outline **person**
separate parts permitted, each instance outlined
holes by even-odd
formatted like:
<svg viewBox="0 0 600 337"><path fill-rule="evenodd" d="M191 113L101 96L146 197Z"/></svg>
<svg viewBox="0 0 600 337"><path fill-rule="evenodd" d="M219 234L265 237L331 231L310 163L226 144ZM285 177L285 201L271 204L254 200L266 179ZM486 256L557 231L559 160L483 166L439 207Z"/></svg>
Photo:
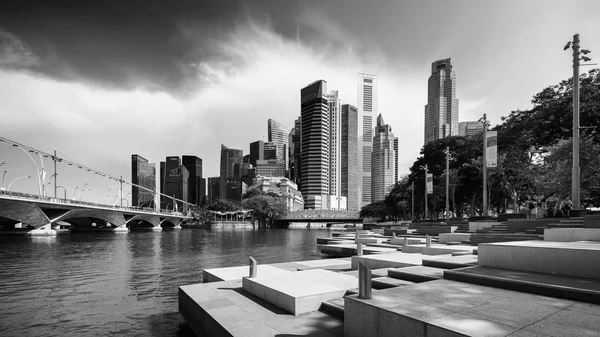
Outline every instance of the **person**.
<svg viewBox="0 0 600 337"><path fill-rule="evenodd" d="M565 217L570 217L570 212L573 207L573 203L568 196L561 202L560 208L562 211Z"/></svg>
<svg viewBox="0 0 600 337"><path fill-rule="evenodd" d="M555 192L552 192L548 198L546 200L546 206L548 217L555 217L557 209L558 201L558 199Z"/></svg>
<svg viewBox="0 0 600 337"><path fill-rule="evenodd" d="M527 215L528 218L537 218L537 203L535 199L531 198L529 198L527 206L528 209L527 210L528 214Z"/></svg>

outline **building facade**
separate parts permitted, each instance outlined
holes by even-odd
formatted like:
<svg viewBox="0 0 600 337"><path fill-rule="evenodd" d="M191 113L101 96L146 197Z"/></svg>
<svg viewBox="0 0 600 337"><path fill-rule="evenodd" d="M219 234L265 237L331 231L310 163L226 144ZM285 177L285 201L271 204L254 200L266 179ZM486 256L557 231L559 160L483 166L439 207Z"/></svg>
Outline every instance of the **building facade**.
<svg viewBox="0 0 600 337"><path fill-rule="evenodd" d="M143 157L133 153L132 158L132 189L131 206L136 207L155 207L155 193L150 191L156 191L156 166L154 163L150 163ZM141 186L141 188L135 185Z"/></svg>
<svg viewBox="0 0 600 337"><path fill-rule="evenodd" d="M207 203L205 204L209 205L219 200L220 198L220 177L210 177L208 178L207 187Z"/></svg>
<svg viewBox="0 0 600 337"><path fill-rule="evenodd" d="M241 200L241 173L240 166L243 161L243 150L234 148L229 148L222 144L221 147L220 170L220 198L222 199ZM238 165L237 176L235 168L236 163Z"/></svg>
<svg viewBox="0 0 600 337"><path fill-rule="evenodd" d="M483 123L478 121L465 121L463 122L459 122L459 130L458 135L461 136L470 136L483 133Z"/></svg>
<svg viewBox="0 0 600 337"><path fill-rule="evenodd" d="M272 119L268 119L268 141L274 145L276 149L276 160L284 163L286 171L288 169L287 165L288 159L288 148L289 136L290 130L280 123ZM270 158L263 158L266 159L272 159Z"/></svg>
<svg viewBox="0 0 600 337"><path fill-rule="evenodd" d="M164 190L160 191L167 196L162 196L161 208L177 211L184 212L187 208L183 202L177 200L183 200L184 202L188 202L188 188L189 172L182 164L180 156L169 156L171 157L166 157L164 175Z"/></svg>
<svg viewBox="0 0 600 337"><path fill-rule="evenodd" d="M446 59L439 60L432 63L431 74L428 81L428 100L425 106L425 121L424 140L425 144L441 138L458 135L458 116L459 112L458 107L458 100L456 97L456 75L452 68L452 62L450 57Z"/></svg>
<svg viewBox="0 0 600 337"><path fill-rule="evenodd" d="M360 210L361 198L359 194L359 177L358 154L358 111L356 107L345 103L341 108L341 131L340 135L341 140L340 180L340 195L347 198L347 209L351 211L356 211Z"/></svg>
<svg viewBox="0 0 600 337"><path fill-rule="evenodd" d="M373 140L372 165L372 195L371 200L374 202L384 200L390 188L395 182L395 168L396 156L394 148L394 136L391 127L385 123L381 114L377 117L377 125L375 129L375 134Z"/></svg>
<svg viewBox="0 0 600 337"><path fill-rule="evenodd" d="M280 196L286 205L287 210L291 212L304 209L304 201L302 195L298 190L296 184L284 177L269 177L257 176L256 181L253 185L248 188L248 192L255 189L265 193L274 193Z"/></svg>
<svg viewBox="0 0 600 337"><path fill-rule="evenodd" d="M373 116L377 114L377 77L373 75L358 73L358 120L359 124L358 129L358 150L360 179L359 192L361 196L361 207L371 203L371 161L373 130Z"/></svg>
<svg viewBox="0 0 600 337"><path fill-rule="evenodd" d="M288 178L297 185L299 190L301 190L301 129L301 117L295 121L294 128L290 131L289 140L289 163L288 167L289 171Z"/></svg>
<svg viewBox="0 0 600 337"><path fill-rule="evenodd" d="M187 170L189 174L187 183L188 189L188 197L187 201L192 204L201 206L205 204L206 188L206 182L202 175L202 159L195 156L183 155L182 158L182 164Z"/></svg>
<svg viewBox="0 0 600 337"><path fill-rule="evenodd" d="M314 209L322 209L323 205L323 199L329 194L329 112L328 103L325 95L327 91L326 81L318 80L301 89L301 120L302 124L301 131L301 192L305 200L305 208Z"/></svg>
<svg viewBox="0 0 600 337"><path fill-rule="evenodd" d="M340 165L341 153L341 134L340 136L341 128L341 99L338 91L333 89L326 97L328 102L329 116L329 195L340 196L340 183L341 169Z"/></svg>

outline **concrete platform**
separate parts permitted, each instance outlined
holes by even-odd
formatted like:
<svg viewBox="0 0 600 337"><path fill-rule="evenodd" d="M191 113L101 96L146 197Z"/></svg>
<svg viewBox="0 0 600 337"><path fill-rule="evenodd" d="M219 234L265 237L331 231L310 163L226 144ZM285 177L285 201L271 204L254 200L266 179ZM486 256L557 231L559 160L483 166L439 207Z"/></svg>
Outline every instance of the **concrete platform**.
<svg viewBox="0 0 600 337"><path fill-rule="evenodd" d="M561 242L539 241L518 241L511 242L480 244L478 266L551 274L576 277L590 278L600 280L600 269L599 265L600 257L600 242Z"/></svg>
<svg viewBox="0 0 600 337"><path fill-rule="evenodd" d="M444 272L445 269L423 266L413 266L415 267L396 268L388 270L388 276L394 278L408 281L418 283L431 281L443 278Z"/></svg>
<svg viewBox="0 0 600 337"><path fill-rule="evenodd" d="M238 267L217 268L211 269L207 269L203 270L203 283L216 282L234 280L241 280L242 277L249 276L249 266L236 266ZM260 265L259 263L257 272L262 276L272 276L290 272L283 269L274 267L269 265Z"/></svg>
<svg viewBox="0 0 600 337"><path fill-rule="evenodd" d="M409 245L424 244L426 240L425 239L417 238L408 238L407 240ZM404 246L404 241L405 243L404 237L398 237L394 238L391 238L390 240L390 244L395 245L399 245Z"/></svg>
<svg viewBox="0 0 600 337"><path fill-rule="evenodd" d="M454 252L473 252L474 247L470 246L461 246L459 245L449 246L441 244L436 244L432 243L430 247L426 247L426 244L402 246L402 252L407 253L420 253L424 255L436 255L451 254Z"/></svg>
<svg viewBox="0 0 600 337"><path fill-rule="evenodd" d="M544 241L566 242L581 241L600 241L600 228L548 228L544 230Z"/></svg>
<svg viewBox="0 0 600 337"><path fill-rule="evenodd" d="M376 278L372 279L372 288L375 289L385 289L393 287L403 286L410 285L416 283L410 281L398 279L390 277L379 277L381 278Z"/></svg>
<svg viewBox="0 0 600 337"><path fill-rule="evenodd" d="M485 267L474 266L474 267L463 268L454 270L448 270L444 272L444 278L457 281L466 282L512 290L585 302L600 304L600 280L570 277L566 276L554 275L521 271L517 271Z"/></svg>
<svg viewBox="0 0 600 337"><path fill-rule="evenodd" d="M250 336L255 337L305 335L330 337L335 336L343 336L343 321L324 313L317 311L300 316L294 316L256 297L243 292L241 286L242 280L237 280L200 284L196 284L179 287L179 311L198 336Z"/></svg>
<svg viewBox="0 0 600 337"><path fill-rule="evenodd" d="M459 255L461 256L441 257L437 257L434 259L430 259L424 258L422 263L424 267L425 266L440 268L445 269L454 269L467 267L477 265L478 260L478 256L474 255Z"/></svg>
<svg viewBox="0 0 600 337"><path fill-rule="evenodd" d="M488 336L542 336L567 337L600 336L600 306L524 293L441 279L434 281L401 287L382 290L373 290L373 299L360 299L355 295L344 297L344 337L373 336Z"/></svg>
<svg viewBox="0 0 600 337"><path fill-rule="evenodd" d="M300 315L318 310L322 302L341 298L346 294L346 290L358 288L358 279L353 276L318 269L316 270L302 271L263 277L250 278L244 277L242 281L242 286L243 290L264 300L294 315Z"/></svg>
<svg viewBox="0 0 600 337"><path fill-rule="evenodd" d="M394 252L396 253L381 254L366 256L353 256L351 259L351 268L354 270L358 269L358 263L361 262L370 269L393 268L398 268L416 266L420 266L424 257L422 254L411 254L400 252Z"/></svg>
<svg viewBox="0 0 600 337"><path fill-rule="evenodd" d="M357 246L354 244L336 244L334 245L317 245L323 255L324 254L334 256L344 256L349 257L357 254ZM375 254L396 252L398 250L393 248L388 248L368 246L363 246L363 254Z"/></svg>
<svg viewBox="0 0 600 337"><path fill-rule="evenodd" d="M440 233L439 238L439 243L442 244L446 244L449 242L456 242L469 241L472 234L468 233Z"/></svg>

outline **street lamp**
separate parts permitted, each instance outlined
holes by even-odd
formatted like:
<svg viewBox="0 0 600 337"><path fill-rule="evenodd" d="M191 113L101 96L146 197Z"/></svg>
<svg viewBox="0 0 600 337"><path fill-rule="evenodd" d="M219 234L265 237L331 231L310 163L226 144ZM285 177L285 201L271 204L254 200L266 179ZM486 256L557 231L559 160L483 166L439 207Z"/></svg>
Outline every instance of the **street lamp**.
<svg viewBox="0 0 600 337"><path fill-rule="evenodd" d="M81 189L83 190L80 192L80 195L79 200L81 200L83 193L84 192L86 191L86 190ZM88 192L89 191L91 191L91 189L87 189Z"/></svg>
<svg viewBox="0 0 600 337"><path fill-rule="evenodd" d="M28 151L15 144L11 145L20 149L32 160L32 161L35 167L37 173L38 179L38 181L39 193L41 197L43 195L42 190L42 179L45 178L45 172L43 169L43 160L41 160L42 166L42 173L40 173L40 171L35 161ZM40 160L41 156L40 154Z"/></svg>
<svg viewBox="0 0 600 337"><path fill-rule="evenodd" d="M15 178L8 186L7 188L7 192L11 190L10 189L13 183L17 181L18 180L25 178L31 178L30 174L29 176L23 176Z"/></svg>
<svg viewBox="0 0 600 337"><path fill-rule="evenodd" d="M66 200L67 199L66 196L67 191L66 193L66 188L62 186L55 186L58 188L62 188L64 191L64 198L62 198Z"/></svg>
<svg viewBox="0 0 600 337"><path fill-rule="evenodd" d="M423 166L420 166L420 168L424 170L425 174L425 211L424 220L427 220L428 216L428 188L428 184L427 180L428 176L428 166L427 164Z"/></svg>
<svg viewBox="0 0 600 337"><path fill-rule="evenodd" d="M78 185L76 188L74 194L73 200L75 200L79 199L79 197L84 190L85 188L88 184L89 183L84 183L83 187L82 188L79 192L79 194L75 195L76 191L77 193Z"/></svg>
<svg viewBox="0 0 600 337"><path fill-rule="evenodd" d="M0 186L0 190L4 191L5 190L4 187L4 182L5 176L7 172L6 169L3 173L2 182Z"/></svg>

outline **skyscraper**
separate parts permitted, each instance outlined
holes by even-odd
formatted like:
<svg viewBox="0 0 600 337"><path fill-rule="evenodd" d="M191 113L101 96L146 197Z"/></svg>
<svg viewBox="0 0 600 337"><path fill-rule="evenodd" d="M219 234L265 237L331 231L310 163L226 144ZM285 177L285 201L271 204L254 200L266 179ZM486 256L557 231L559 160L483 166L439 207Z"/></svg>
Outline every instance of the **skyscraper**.
<svg viewBox="0 0 600 337"><path fill-rule="evenodd" d="M192 204L198 205L202 205L204 202L206 191L205 179L202 176L202 159L195 156L184 155L182 158L182 163L189 173L187 185L188 187L188 197L187 201Z"/></svg>
<svg viewBox="0 0 600 337"><path fill-rule="evenodd" d="M165 174L164 181L164 188L163 193L168 196L163 198L163 203L166 204L161 206L167 209L183 211L186 209L183 203L174 199L178 199L187 202L188 200L188 186L189 172L182 164L179 156L171 156L166 158L164 174Z"/></svg>
<svg viewBox="0 0 600 337"><path fill-rule="evenodd" d="M301 129L302 122L300 116L295 122L294 127L291 131L289 137L289 179L297 185L299 190L301 189Z"/></svg>
<svg viewBox="0 0 600 337"><path fill-rule="evenodd" d="M428 100L425 106L425 121L424 140L425 144L441 138L458 135L458 100L456 97L456 75L452 68L451 58L439 60L432 63L431 74L428 81Z"/></svg>
<svg viewBox="0 0 600 337"><path fill-rule="evenodd" d="M268 119L268 141L274 144L276 148L276 160L284 162L287 171L288 151L288 146L289 136L290 130L280 123L272 119ZM271 158L265 158L266 161Z"/></svg>
<svg viewBox="0 0 600 337"><path fill-rule="evenodd" d="M371 75L359 73L358 78L358 136L359 177L360 181L359 190L361 197L361 206L371 203L371 160L373 133L373 117L377 112L377 79L375 75Z"/></svg>
<svg viewBox="0 0 600 337"><path fill-rule="evenodd" d="M359 195L359 182L358 151L358 112L356 107L348 104L343 104L341 111L341 137L340 183L340 191L341 195L347 197L347 209L351 211L358 211L360 208L361 198Z"/></svg>
<svg viewBox="0 0 600 337"><path fill-rule="evenodd" d="M327 91L325 80L318 80L301 89L301 119L302 123L301 140L301 192L305 200L305 208L314 209L321 209L323 206L323 199L327 198L329 191L329 116L328 102L324 95Z"/></svg>
<svg viewBox="0 0 600 337"><path fill-rule="evenodd" d="M483 123L478 121L466 121L462 122L459 122L459 130L458 135L461 136L469 136L478 134L483 133Z"/></svg>
<svg viewBox="0 0 600 337"><path fill-rule="evenodd" d="M241 172L239 168L243 161L243 150L225 147L222 143L221 147L220 170L220 199L226 199L241 200ZM238 165L237 176L235 169L236 163Z"/></svg>
<svg viewBox="0 0 600 337"><path fill-rule="evenodd" d="M339 183L341 172L340 160L341 158L341 138L340 134L341 130L341 99L337 90L334 90L325 96L328 102L329 116L329 190L328 194L335 196L340 196L340 183Z"/></svg>
<svg viewBox="0 0 600 337"><path fill-rule="evenodd" d="M372 175L371 202L381 201L385 199L386 194L391 186L395 183L395 169L396 155L394 149L394 136L390 126L385 123L381 114L379 114L373 140L372 165Z"/></svg>
<svg viewBox="0 0 600 337"><path fill-rule="evenodd" d="M398 166L399 148L399 141L397 137L395 139L394 137L394 142L395 160L395 176L394 180L396 183L399 179L398 170Z"/></svg>
<svg viewBox="0 0 600 337"><path fill-rule="evenodd" d="M131 205L135 207L150 207L154 206L154 202L155 194L147 190L148 189L154 191L156 190L156 166L154 163L150 163L144 158L136 154L132 154L132 185L132 197L132 201ZM143 187L142 189L135 184Z"/></svg>
<svg viewBox="0 0 600 337"><path fill-rule="evenodd" d="M215 202L220 199L220 177L210 177L208 178L207 199L207 205L209 205Z"/></svg>

